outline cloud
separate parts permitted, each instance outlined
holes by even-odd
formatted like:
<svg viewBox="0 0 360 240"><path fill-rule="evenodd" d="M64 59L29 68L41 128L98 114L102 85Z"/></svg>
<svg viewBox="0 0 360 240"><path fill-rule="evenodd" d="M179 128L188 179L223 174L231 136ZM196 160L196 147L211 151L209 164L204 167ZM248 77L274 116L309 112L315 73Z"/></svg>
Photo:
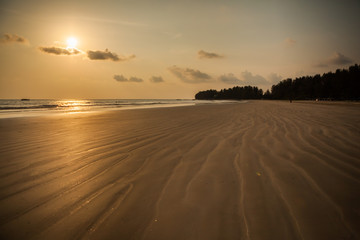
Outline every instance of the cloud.
<svg viewBox="0 0 360 240"><path fill-rule="evenodd" d="M349 58L338 52L335 52L328 60L328 61L330 64L339 65L344 65L353 63L353 61Z"/></svg>
<svg viewBox="0 0 360 240"><path fill-rule="evenodd" d="M283 78L282 76L275 73L270 73L272 74L269 74L267 78L269 82L273 84L273 83L277 83L281 81Z"/></svg>
<svg viewBox="0 0 360 240"><path fill-rule="evenodd" d="M39 47L39 50L45 53L59 55L73 55L80 54L81 52L81 51L75 48L70 48L52 47Z"/></svg>
<svg viewBox="0 0 360 240"><path fill-rule="evenodd" d="M188 68L180 68L174 65L174 66L168 68L171 73L172 73L182 81L186 83L192 83L194 84L199 83L210 82L212 79L213 78L209 75L198 70L196 70Z"/></svg>
<svg viewBox="0 0 360 240"><path fill-rule="evenodd" d="M27 39L21 36L19 36L16 34L5 33L1 39L0 37L0 43L14 43L27 44L30 42Z"/></svg>
<svg viewBox="0 0 360 240"><path fill-rule="evenodd" d="M231 73L222 75L218 78L220 81L228 84L245 85L253 85L251 86L258 85L267 85L271 83L271 82L268 81L263 77L259 75L253 75L251 72L245 71L241 73L241 78L236 77L235 75ZM280 78L282 77L275 74L273 75L271 75L271 77L276 79L282 79Z"/></svg>
<svg viewBox="0 0 360 240"><path fill-rule="evenodd" d="M114 75L113 77L116 81L121 82L135 82L140 83L138 82L143 82L143 79L135 77L131 77L128 79L122 75Z"/></svg>
<svg viewBox="0 0 360 240"><path fill-rule="evenodd" d="M313 67L320 67L318 68L328 67L328 64L324 63L318 63L313 65L315 66Z"/></svg>
<svg viewBox="0 0 360 240"><path fill-rule="evenodd" d="M198 57L201 59L205 58L209 59L216 58L223 58L223 56L216 53L204 52L206 51L201 50L199 51L198 52Z"/></svg>
<svg viewBox="0 0 360 240"><path fill-rule="evenodd" d="M160 76L156 77L158 76L152 76L149 80L151 81L149 82L158 83L164 82L163 78Z"/></svg>
<svg viewBox="0 0 360 240"><path fill-rule="evenodd" d="M114 75L114 77L113 77L116 81L121 82L128 82L128 79L126 78L122 75Z"/></svg>
<svg viewBox="0 0 360 240"><path fill-rule="evenodd" d="M296 44L296 40L293 39L288 37L288 38L285 39L284 42L287 46L294 46Z"/></svg>
<svg viewBox="0 0 360 240"><path fill-rule="evenodd" d="M143 82L143 79L135 77L130 77L129 80L129 82Z"/></svg>
<svg viewBox="0 0 360 240"><path fill-rule="evenodd" d="M136 57L134 56L136 55L132 55L124 57L120 57L115 53L110 52L108 49L105 49L105 51L90 51L92 50L87 51L87 55L89 59L94 60L104 60L121 61L126 61Z"/></svg>
<svg viewBox="0 0 360 240"><path fill-rule="evenodd" d="M241 73L242 78L244 82L244 84L256 85L267 84L269 83L265 78L259 75L253 75L251 72L245 71Z"/></svg>
<svg viewBox="0 0 360 240"><path fill-rule="evenodd" d="M353 63L353 60L349 58L338 52L334 52L334 54L324 61L313 65L316 67L322 68L323 67L327 67L330 65L344 65Z"/></svg>
<svg viewBox="0 0 360 240"><path fill-rule="evenodd" d="M221 81L228 84L242 84L242 80L238 79L234 74L230 73L226 75L226 74L220 76L219 79Z"/></svg>

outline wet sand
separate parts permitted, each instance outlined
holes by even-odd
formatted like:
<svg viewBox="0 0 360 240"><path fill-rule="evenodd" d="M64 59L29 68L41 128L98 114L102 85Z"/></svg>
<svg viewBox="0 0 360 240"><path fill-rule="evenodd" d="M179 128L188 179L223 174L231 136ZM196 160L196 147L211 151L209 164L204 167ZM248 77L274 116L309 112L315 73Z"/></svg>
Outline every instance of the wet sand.
<svg viewBox="0 0 360 240"><path fill-rule="evenodd" d="M252 239L360 239L360 104L315 104L274 101L250 101L245 103L134 110L11 119L0 119L0 239Z"/></svg>

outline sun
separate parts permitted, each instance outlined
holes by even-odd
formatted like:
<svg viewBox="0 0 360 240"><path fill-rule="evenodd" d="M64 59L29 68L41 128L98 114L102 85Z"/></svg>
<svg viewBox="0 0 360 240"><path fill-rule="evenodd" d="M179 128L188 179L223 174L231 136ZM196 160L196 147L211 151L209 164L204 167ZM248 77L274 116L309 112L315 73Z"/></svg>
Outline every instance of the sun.
<svg viewBox="0 0 360 240"><path fill-rule="evenodd" d="M73 37L69 37L67 40L67 48L71 49L76 48L77 43L78 43L77 39Z"/></svg>

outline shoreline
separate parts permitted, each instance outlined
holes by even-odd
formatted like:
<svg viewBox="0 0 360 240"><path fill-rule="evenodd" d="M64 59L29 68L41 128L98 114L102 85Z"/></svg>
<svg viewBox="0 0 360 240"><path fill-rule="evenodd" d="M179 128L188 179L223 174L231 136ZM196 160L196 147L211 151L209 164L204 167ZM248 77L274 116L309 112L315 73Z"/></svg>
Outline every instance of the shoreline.
<svg viewBox="0 0 360 240"><path fill-rule="evenodd" d="M4 112L0 112L0 119L7 119L36 117L59 116L86 114L100 114L104 112L131 110L151 109L162 108L185 107L204 105L219 104L233 104L253 102L278 102L289 103L289 100L280 100L252 99L247 100L196 100L199 101L195 103L173 104L166 104L135 106L127 106L115 108L95 108L87 110L74 111L50 110L43 110L28 112L14 112L8 113ZM319 105L340 106L345 106L360 107L360 101L326 101L304 100L293 100L292 103L297 104L315 104Z"/></svg>
<svg viewBox="0 0 360 240"><path fill-rule="evenodd" d="M35 117L40 116L70 114L76 114L109 111L137 109L162 108L212 104L218 104L237 103L238 101L230 100L199 101L195 100L179 99L175 99L171 100L167 99L115 99L105 100L101 99L83 100L45 100L47 99L28 101L24 106L23 103L13 99L14 100L3 100L6 102L0 102L0 119L7 118ZM247 102L245 101L239 101L242 102Z"/></svg>

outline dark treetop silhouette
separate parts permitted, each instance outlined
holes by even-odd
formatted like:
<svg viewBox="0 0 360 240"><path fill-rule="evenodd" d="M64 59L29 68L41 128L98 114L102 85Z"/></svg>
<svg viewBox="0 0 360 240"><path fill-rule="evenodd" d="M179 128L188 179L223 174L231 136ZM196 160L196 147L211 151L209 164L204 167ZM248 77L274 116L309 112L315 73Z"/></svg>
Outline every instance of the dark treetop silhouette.
<svg viewBox="0 0 360 240"><path fill-rule="evenodd" d="M335 100L360 100L360 67L356 63L355 65L343 70L338 69L335 73L331 72L325 73L322 75L307 76L299 77L294 80L290 78L283 80L277 84L272 86L271 91L267 90L264 94L262 89L250 86L240 87L239 86L227 89L223 89L219 91L213 90L200 91L195 95L195 99L204 100L239 99L283 99L306 100L318 99Z"/></svg>

